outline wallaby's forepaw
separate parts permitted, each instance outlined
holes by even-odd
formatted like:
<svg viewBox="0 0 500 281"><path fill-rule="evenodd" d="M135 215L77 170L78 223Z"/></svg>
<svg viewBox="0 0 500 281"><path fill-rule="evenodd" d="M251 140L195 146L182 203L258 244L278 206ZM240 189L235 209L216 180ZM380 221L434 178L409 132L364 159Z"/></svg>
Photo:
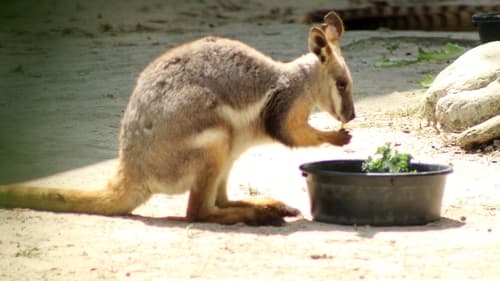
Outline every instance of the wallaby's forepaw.
<svg viewBox="0 0 500 281"><path fill-rule="evenodd" d="M331 137L330 135L329 143L337 146L341 146L345 145L349 143L352 137L352 136L349 131L346 130L342 128L341 130L331 132Z"/></svg>

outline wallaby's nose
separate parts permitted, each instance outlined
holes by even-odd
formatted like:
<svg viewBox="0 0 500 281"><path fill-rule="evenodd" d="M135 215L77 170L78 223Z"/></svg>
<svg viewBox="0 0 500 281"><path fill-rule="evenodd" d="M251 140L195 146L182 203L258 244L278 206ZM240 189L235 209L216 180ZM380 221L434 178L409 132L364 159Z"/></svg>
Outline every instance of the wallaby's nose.
<svg viewBox="0 0 500 281"><path fill-rule="evenodd" d="M346 123L352 120L356 117L354 108L351 108L349 111L345 112L344 111L343 118L343 122Z"/></svg>
<svg viewBox="0 0 500 281"><path fill-rule="evenodd" d="M353 120L356 116L354 108L353 107L351 114L350 118L349 116L349 121Z"/></svg>
<svg viewBox="0 0 500 281"><path fill-rule="evenodd" d="M355 113L355 109L353 103L351 99L347 99L347 100L342 102L342 107L339 116L342 122L346 123L352 120L356 117Z"/></svg>

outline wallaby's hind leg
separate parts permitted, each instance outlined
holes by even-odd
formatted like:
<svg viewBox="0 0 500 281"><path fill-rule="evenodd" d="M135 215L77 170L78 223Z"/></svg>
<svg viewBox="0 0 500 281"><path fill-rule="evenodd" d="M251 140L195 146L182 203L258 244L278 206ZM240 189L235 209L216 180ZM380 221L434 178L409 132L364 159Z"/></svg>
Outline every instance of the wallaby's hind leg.
<svg viewBox="0 0 500 281"><path fill-rule="evenodd" d="M265 210L276 214L282 217L294 217L300 215L300 211L298 209L291 207L287 205L281 201L271 198L267 197L254 197L252 198L248 198L243 200L229 201L224 205L227 207L248 207Z"/></svg>
<svg viewBox="0 0 500 281"><path fill-rule="evenodd" d="M284 221L283 217L288 216L296 216L299 212L295 209L291 208L276 200L268 199L253 202L249 201L228 201L225 186L227 172L224 172L224 166L228 160L226 158L228 154L222 146L217 146L209 150L210 157L206 157L207 161L203 165L199 167L195 186L191 188L188 205L187 214L188 221L207 222L212 222L224 224L234 224L242 222L251 225L282 225Z"/></svg>
<svg viewBox="0 0 500 281"><path fill-rule="evenodd" d="M263 207L259 205L244 204L232 206L231 201L229 206L221 207L217 206L214 199L210 196L206 196L206 189L212 189L217 185L205 182L197 188L192 190L190 194L187 213L187 220L195 222L211 222L223 224L234 224L242 222L251 225L274 225L278 226L284 223L283 215L272 209Z"/></svg>
<svg viewBox="0 0 500 281"><path fill-rule="evenodd" d="M226 180L219 182L216 201L216 206L220 208L237 207L250 207L258 209L264 209L277 214L282 217L292 217L297 216L301 213L299 210L289 206L282 202L281 201L266 197L256 197L248 198L244 200L240 200L232 201L228 199L227 193Z"/></svg>

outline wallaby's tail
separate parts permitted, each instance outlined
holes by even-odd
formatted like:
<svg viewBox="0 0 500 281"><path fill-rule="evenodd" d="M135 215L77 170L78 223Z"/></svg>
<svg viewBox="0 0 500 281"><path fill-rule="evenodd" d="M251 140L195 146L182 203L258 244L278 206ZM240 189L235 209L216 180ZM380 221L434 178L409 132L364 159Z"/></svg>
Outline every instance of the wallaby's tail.
<svg viewBox="0 0 500 281"><path fill-rule="evenodd" d="M131 186L119 180L111 180L105 189L92 191L82 190L76 190L57 188L33 187L32 186L12 185L0 186L0 208L24 208L60 212L83 213L109 215L124 215L129 213L149 198L150 194L139 186Z"/></svg>

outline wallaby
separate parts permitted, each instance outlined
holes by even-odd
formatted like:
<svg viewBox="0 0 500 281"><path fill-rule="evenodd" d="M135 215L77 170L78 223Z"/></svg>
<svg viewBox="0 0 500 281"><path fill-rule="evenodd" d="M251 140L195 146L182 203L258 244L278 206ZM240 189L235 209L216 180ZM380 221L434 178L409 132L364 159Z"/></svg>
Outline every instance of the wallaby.
<svg viewBox="0 0 500 281"><path fill-rule="evenodd" d="M192 222L211 222L223 224L245 223L251 225L282 225L285 217L298 215L299 211L273 199L257 199L245 201L229 201L226 191L226 181L234 161L249 147L274 140L290 147L311 146L327 143L340 146L350 143L351 135L342 127L336 131L320 131L310 126L307 119L316 105L345 124L355 117L352 96L352 78L340 50L340 39L344 32L343 23L334 11L324 17L325 24L310 29L308 44L311 52L287 63L276 61L238 41L215 37L206 37L168 50L148 65L141 73L123 116L120 135L119 165L116 173L104 189L96 191L73 190L12 185L0 187L0 207L17 208L109 215L127 215L155 193L176 194L190 191L185 220Z"/></svg>

